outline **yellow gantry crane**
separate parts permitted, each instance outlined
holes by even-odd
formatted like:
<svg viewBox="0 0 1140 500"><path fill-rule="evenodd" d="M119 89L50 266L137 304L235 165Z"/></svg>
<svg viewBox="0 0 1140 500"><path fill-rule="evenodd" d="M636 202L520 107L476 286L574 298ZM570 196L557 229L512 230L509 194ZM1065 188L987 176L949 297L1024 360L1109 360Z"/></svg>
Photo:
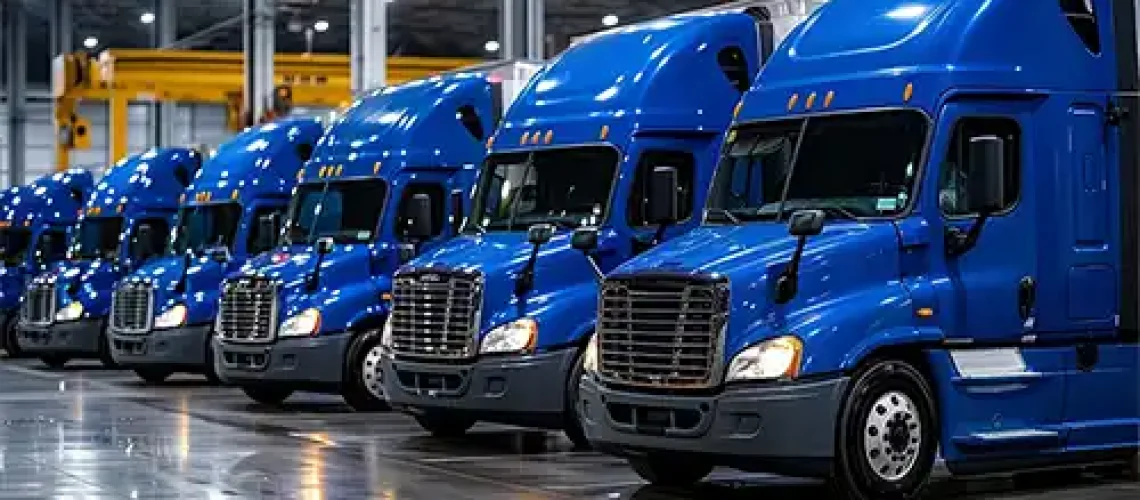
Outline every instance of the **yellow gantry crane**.
<svg viewBox="0 0 1140 500"><path fill-rule="evenodd" d="M249 117L243 109L244 63L242 53L195 50L110 49L95 56L82 52L57 56L53 69L53 97L55 101L56 149L56 168L62 170L69 166L71 150L91 148L90 121L77 114L80 101L106 101L109 111L109 160L116 161L127 154L128 104L132 102L173 102L219 104L227 106L227 124L234 132L263 117ZM277 54L273 60L278 104L286 106L341 107L351 100L351 76L349 56L336 54ZM476 59L408 57L388 57L387 80L393 85L450 71L482 62Z"/></svg>

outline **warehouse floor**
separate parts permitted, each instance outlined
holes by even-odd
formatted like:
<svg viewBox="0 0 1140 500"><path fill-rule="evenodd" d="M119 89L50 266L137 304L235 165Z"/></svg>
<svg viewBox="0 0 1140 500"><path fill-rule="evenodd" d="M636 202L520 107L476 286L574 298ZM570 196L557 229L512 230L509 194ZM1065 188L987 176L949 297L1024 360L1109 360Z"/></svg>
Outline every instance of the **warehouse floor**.
<svg viewBox="0 0 1140 500"><path fill-rule="evenodd" d="M467 439L444 442L424 436L410 419L396 414L352 414L334 397L296 395L285 410L271 410L252 404L238 390L208 386L195 377L175 378L168 387L143 387L130 372L102 370L95 365L77 364L57 373L41 368L37 360L1 360L0 373L0 498L148 499L153 498L465 499L470 498L521 499L576 498L661 500L682 498L767 499L825 498L817 484L718 470L711 483L690 491L665 491L646 487L619 461L599 454L570 452L561 437L492 426L477 427ZM938 483L934 498L1100 499L1140 499L1140 483L1111 482L1088 475L1054 484L1013 490L1009 480Z"/></svg>

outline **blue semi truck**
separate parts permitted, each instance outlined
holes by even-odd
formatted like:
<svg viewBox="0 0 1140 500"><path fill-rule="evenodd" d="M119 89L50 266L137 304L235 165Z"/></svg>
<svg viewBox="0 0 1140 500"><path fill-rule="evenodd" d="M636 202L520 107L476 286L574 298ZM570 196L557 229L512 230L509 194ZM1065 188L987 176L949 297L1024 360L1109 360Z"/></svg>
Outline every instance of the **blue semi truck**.
<svg viewBox="0 0 1140 500"><path fill-rule="evenodd" d="M248 259L273 248L299 172L324 130L320 119L303 117L282 119L247 129L220 147L203 165L184 194L168 256L151 260L120 281L115 293L110 316L113 358L120 367L133 369L140 378L149 383L160 383L175 372L203 373L211 380L217 380L210 343L217 312L220 284L226 275L238 269Z"/></svg>
<svg viewBox="0 0 1140 500"><path fill-rule="evenodd" d="M595 314L598 275L638 254L696 226L723 139L736 105L774 44L771 19L766 8L673 16L602 33L571 47L534 77L507 114L484 165L463 235L409 263L396 274L392 311L383 331L382 375L391 405L413 415L424 429L439 436L462 434L479 420L562 430L577 446L587 446L572 408L584 350ZM649 189L656 171L670 171L685 214L672 224L660 224L647 213ZM596 247L587 255L572 247L571 232L582 226L596 227Z"/></svg>
<svg viewBox="0 0 1140 500"><path fill-rule="evenodd" d="M1135 461L1140 438L1138 319L1140 124L1135 0L1052 1L988 0L831 0L790 34L746 97L727 142L709 199L704 226L616 268L605 278L578 403L588 438L597 448L627 458L635 471L651 483L678 485L699 481L715 467L829 478L844 499L903 499L918 496L939 456L953 474L969 475L1097 461Z"/></svg>
<svg viewBox="0 0 1140 500"><path fill-rule="evenodd" d="M18 341L20 299L29 279L65 258L69 234L94 186L94 177L88 170L74 169L43 176L28 185L13 187L4 192L4 199L0 209L0 254L4 264L0 271L0 348L5 349L10 357L18 357L23 354Z"/></svg>
<svg viewBox="0 0 1140 500"><path fill-rule="evenodd" d="M37 356L49 367L60 368L73 358L97 358L106 366L115 366L107 327L113 291L120 279L152 258L165 253L180 198L201 165L201 155L194 150L183 148L155 148L120 160L106 172L95 187L73 232L66 260L58 263L29 281L22 298L19 328L19 346L30 354Z"/></svg>
<svg viewBox="0 0 1140 500"><path fill-rule="evenodd" d="M305 166L288 211L282 246L250 261L224 283L216 329L216 368L224 382L241 387L251 399L264 404L279 404L297 390L340 394L356 410L386 409L382 389L371 375L358 370L372 359L387 308L382 297L390 291L391 273L413 254L432 248L453 235L467 205L469 187L500 113L499 85L480 73L455 73L377 90L356 101L329 129L316 146L311 160Z"/></svg>

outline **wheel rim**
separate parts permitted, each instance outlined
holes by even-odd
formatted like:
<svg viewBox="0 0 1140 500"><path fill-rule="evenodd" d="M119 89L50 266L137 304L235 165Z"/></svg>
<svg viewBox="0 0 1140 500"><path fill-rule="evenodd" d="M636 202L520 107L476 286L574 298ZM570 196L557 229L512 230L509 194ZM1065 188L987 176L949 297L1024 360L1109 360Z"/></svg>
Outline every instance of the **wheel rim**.
<svg viewBox="0 0 1140 500"><path fill-rule="evenodd" d="M891 391L883 395L871 406L863 428L864 440L864 455L869 467L880 479L890 482L895 482L908 475L917 463L922 443L922 425L918 408L911 398L899 391Z"/></svg>
<svg viewBox="0 0 1140 500"><path fill-rule="evenodd" d="M383 384L383 379L380 367L380 363L383 352L381 345L376 345L369 350L363 361L361 369L362 377L365 388L372 396L380 400L386 399Z"/></svg>

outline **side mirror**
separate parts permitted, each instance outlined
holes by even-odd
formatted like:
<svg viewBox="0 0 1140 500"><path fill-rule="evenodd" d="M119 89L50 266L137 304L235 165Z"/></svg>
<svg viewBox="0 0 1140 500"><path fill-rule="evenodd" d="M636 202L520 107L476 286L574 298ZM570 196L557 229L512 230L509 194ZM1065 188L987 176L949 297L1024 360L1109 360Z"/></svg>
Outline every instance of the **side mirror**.
<svg viewBox="0 0 1140 500"><path fill-rule="evenodd" d="M599 229L592 227L577 228L572 235L571 242L571 246L575 249L584 252L589 252L597 249L599 242Z"/></svg>
<svg viewBox="0 0 1140 500"><path fill-rule="evenodd" d="M549 224L537 224L529 227L527 234L528 242L535 245L542 245L548 242L552 239L554 231L554 226Z"/></svg>
<svg viewBox="0 0 1140 500"><path fill-rule="evenodd" d="M408 205L407 211L404 215L409 221L408 227L405 236L414 239L425 239L433 236L433 209L430 195L421 193L413 195Z"/></svg>
<svg viewBox="0 0 1140 500"><path fill-rule="evenodd" d="M144 260L153 254L153 229L151 225L147 224L142 224L137 228L134 240L132 244L131 254L133 259Z"/></svg>
<svg viewBox="0 0 1140 500"><path fill-rule="evenodd" d="M280 223L280 215L277 213L270 213L258 217L257 224L258 236L255 242L257 249L264 251L272 248L276 242L276 237Z"/></svg>
<svg viewBox="0 0 1140 500"><path fill-rule="evenodd" d="M790 235L796 237L808 237L815 236L821 233L824 225L825 217L825 213L821 210L800 210L793 213L789 219L788 230Z"/></svg>
<svg viewBox="0 0 1140 500"><path fill-rule="evenodd" d="M649 181L648 196L647 218L649 223L662 226L674 223L679 219L678 180L677 168L668 166L654 167Z"/></svg>
<svg viewBox="0 0 1140 500"><path fill-rule="evenodd" d="M1006 204L1004 199L1006 174L1005 169L1005 145L1003 140L995 136L982 136L971 138L967 153L969 174L967 184L967 196L970 209L979 213L992 213L1001 209Z"/></svg>
<svg viewBox="0 0 1140 500"><path fill-rule="evenodd" d="M333 238L327 237L321 237L316 242L316 250L319 255L326 255L332 252L334 246L334 242Z"/></svg>
<svg viewBox="0 0 1140 500"><path fill-rule="evenodd" d="M36 253L36 261L41 264L49 260L52 256L50 255L54 246L54 237L50 234L43 234L41 237L41 244L38 251Z"/></svg>

